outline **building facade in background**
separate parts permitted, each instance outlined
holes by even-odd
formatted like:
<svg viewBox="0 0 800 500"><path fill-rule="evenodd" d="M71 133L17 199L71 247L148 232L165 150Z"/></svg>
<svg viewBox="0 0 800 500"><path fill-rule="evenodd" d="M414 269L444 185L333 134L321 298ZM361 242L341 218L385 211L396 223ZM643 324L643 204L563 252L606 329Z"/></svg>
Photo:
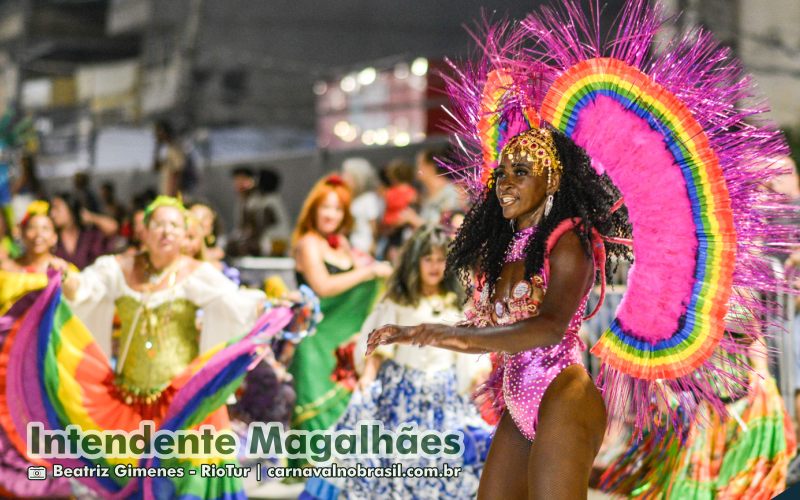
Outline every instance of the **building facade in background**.
<svg viewBox="0 0 800 500"><path fill-rule="evenodd" d="M378 166L396 156L413 157L415 151L427 143L445 140L436 134L442 98L430 76L445 58L465 59L472 43L466 30L484 15L520 18L540 1L487 2L483 0L392 1L244 0L0 0L0 107L15 107L33 116L40 136L38 162L44 177L63 178L83 169L116 181L123 200L131 186L156 185L151 169L154 145L151 123L165 117L177 127L198 165L207 170L208 183L215 187L203 194L225 210L233 203L218 187L227 181L225 168L241 162L272 165L284 171L286 199L301 198L316 178L335 167L348 155L366 156ZM674 32L703 24L741 57L774 109L771 115L782 127L800 130L800 0L665 0L664 4L671 13L684 12ZM624 0L604 0L607 19L616 15ZM305 172L300 177L290 173L298 168Z"/></svg>

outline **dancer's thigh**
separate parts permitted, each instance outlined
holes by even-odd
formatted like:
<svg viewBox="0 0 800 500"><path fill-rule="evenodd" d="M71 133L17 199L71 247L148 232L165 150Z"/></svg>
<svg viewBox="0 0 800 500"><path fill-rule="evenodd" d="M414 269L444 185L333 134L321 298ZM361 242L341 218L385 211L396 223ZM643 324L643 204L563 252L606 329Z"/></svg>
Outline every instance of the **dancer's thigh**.
<svg viewBox="0 0 800 500"><path fill-rule="evenodd" d="M589 476L593 462L599 450L605 432L606 416L602 397L583 367L576 365L566 369L553 381L544 394L540 408L536 436L530 450L528 468L528 499L573 500L587 497Z"/></svg>
<svg viewBox="0 0 800 500"><path fill-rule="evenodd" d="M516 427L507 410L502 417L492 441L486 462L482 471L478 495L478 500L509 499L522 499L527 497L527 463L530 450L530 443L519 431Z"/></svg>

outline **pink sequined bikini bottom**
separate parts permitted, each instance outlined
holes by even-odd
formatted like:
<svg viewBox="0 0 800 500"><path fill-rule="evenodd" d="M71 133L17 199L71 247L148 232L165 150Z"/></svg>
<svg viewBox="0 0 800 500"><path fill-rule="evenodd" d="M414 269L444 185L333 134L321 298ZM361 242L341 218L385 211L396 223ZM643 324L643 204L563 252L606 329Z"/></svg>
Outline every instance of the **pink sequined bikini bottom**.
<svg viewBox="0 0 800 500"><path fill-rule="evenodd" d="M559 344L544 348L538 348L514 354L505 354L503 366L502 395L505 404L514 422L524 437L532 441L535 437L539 408L545 392L554 379L567 367L577 364L582 365L581 353L585 347L576 332L567 331Z"/></svg>

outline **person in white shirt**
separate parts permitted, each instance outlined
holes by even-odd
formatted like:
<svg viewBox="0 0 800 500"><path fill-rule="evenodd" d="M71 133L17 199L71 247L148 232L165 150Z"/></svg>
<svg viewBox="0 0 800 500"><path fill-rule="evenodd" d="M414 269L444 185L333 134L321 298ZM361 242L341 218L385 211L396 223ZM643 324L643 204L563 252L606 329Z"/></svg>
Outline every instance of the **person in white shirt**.
<svg viewBox="0 0 800 500"><path fill-rule="evenodd" d="M374 255L375 251L379 221L383 215L384 207L383 201L376 191L378 184L378 176L370 163L365 158L349 158L342 163L342 177L353 193L353 199L350 209L354 222L349 238L352 247L359 252L370 255Z"/></svg>

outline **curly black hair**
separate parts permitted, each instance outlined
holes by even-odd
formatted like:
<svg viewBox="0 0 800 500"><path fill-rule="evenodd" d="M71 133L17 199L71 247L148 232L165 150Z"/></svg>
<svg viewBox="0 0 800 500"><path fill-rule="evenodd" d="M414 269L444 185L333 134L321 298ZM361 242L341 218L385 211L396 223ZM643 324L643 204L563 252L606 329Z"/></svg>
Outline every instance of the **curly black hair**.
<svg viewBox="0 0 800 500"><path fill-rule="evenodd" d="M552 210L541 221L538 229L525 248L525 278L529 279L541 270L544 262L546 241L555 228L563 221L574 217L581 221L576 229L587 255L591 255L590 231L596 230L604 237L631 238L631 229L625 207L612 212L612 206L622 197L606 174L598 175L585 151L564 134L551 128L553 139L562 168L561 180L558 190L554 193ZM486 188L466 216L449 252L447 265L449 269L457 273L464 285L470 289L473 273L484 281L492 294L504 264L504 257L513 235L509 222L503 216L499 201L493 189ZM616 257L632 261L631 249L627 246L606 242L607 260L606 265L611 266Z"/></svg>

